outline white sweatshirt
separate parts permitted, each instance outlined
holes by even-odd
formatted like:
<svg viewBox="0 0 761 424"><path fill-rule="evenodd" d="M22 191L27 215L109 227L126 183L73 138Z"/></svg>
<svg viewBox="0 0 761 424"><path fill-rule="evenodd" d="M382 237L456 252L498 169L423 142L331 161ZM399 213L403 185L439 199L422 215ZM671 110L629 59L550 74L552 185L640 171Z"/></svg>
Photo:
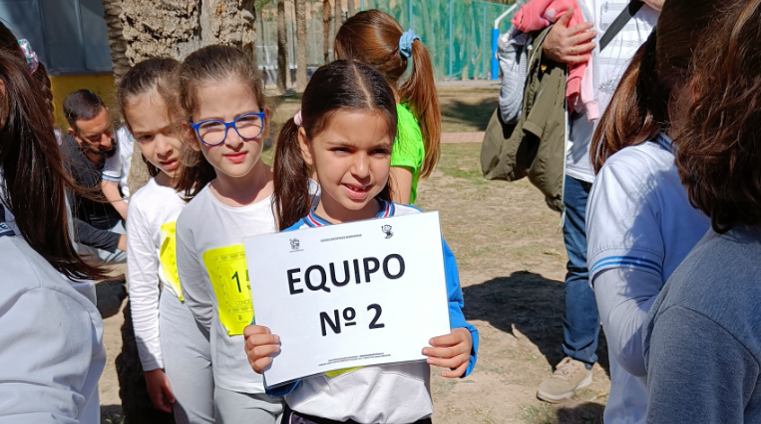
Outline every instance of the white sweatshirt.
<svg viewBox="0 0 761 424"><path fill-rule="evenodd" d="M647 408L647 383L642 342L642 331L648 312L667 280L710 227L709 219L690 205L687 193L680 180L674 160L670 138L661 133L655 140L624 148L609 158L598 174L588 200L586 219L588 254L589 281L595 293L601 321L605 331L610 359L611 390L604 414L605 424L645 424Z"/></svg>
<svg viewBox="0 0 761 424"><path fill-rule="evenodd" d="M100 422L98 382L105 365L106 353L102 344L103 326L100 314L92 302L82 295L19 236L0 237L0 424L11 424L79 423L96 424Z"/></svg>
<svg viewBox="0 0 761 424"><path fill-rule="evenodd" d="M174 230L175 222L186 203L173 188L159 185L153 177L146 185L133 195L129 204L127 225L128 235L127 242L129 293L133 323L140 359L145 371L163 368L163 359L161 351L159 321L159 291L163 289L162 295L170 295L182 299L177 272Z"/></svg>
<svg viewBox="0 0 761 424"><path fill-rule="evenodd" d="M243 329L252 322L253 308L242 241L243 237L276 232L276 226L272 208L272 196L253 204L241 207L232 207L222 204L206 186L184 209L177 220L177 263L186 303L198 322L210 331L212 365L215 385L227 390L253 394L264 393L262 377L254 372L248 362L244 349Z"/></svg>

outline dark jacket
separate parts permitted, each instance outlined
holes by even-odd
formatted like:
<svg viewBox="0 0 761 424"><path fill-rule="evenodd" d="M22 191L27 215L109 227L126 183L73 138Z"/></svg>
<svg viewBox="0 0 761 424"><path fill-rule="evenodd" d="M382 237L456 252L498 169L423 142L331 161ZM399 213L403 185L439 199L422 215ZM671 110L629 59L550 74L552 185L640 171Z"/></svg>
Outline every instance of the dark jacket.
<svg viewBox="0 0 761 424"><path fill-rule="evenodd" d="M481 150L481 163L485 178L512 181L528 176L529 180L545 195L548 205L553 209L562 210L562 197L565 154L565 129L566 125L565 96L567 78L565 65L543 59L542 44L551 26L535 34L529 53L529 59L527 65L527 77L520 120L515 124L504 124L498 109L494 112L488 125Z"/></svg>
<svg viewBox="0 0 761 424"><path fill-rule="evenodd" d="M110 203L105 202L105 198L97 199L96 196L102 196L101 185L103 165L96 165L90 161L74 139L67 135L64 139L61 150L67 170L77 185L83 189L85 193L81 194L73 191L69 192L77 240L81 244L112 252L116 251L121 234L109 230L122 220L120 215Z"/></svg>

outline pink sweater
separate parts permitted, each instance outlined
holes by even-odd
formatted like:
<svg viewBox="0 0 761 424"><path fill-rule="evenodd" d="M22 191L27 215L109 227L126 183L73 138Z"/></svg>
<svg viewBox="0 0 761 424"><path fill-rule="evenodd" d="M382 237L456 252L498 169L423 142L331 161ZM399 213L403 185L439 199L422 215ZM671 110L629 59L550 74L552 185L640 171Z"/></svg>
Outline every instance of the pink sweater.
<svg viewBox="0 0 761 424"><path fill-rule="evenodd" d="M511 21L514 26L522 32L526 33L539 30L555 22L573 6L574 12L568 24L569 27L584 23L584 18L576 0L531 0L516 13ZM569 71L566 94L569 105L577 111L586 110L587 116L590 121L600 119L599 108L594 97L594 91L591 60L586 63L569 65Z"/></svg>

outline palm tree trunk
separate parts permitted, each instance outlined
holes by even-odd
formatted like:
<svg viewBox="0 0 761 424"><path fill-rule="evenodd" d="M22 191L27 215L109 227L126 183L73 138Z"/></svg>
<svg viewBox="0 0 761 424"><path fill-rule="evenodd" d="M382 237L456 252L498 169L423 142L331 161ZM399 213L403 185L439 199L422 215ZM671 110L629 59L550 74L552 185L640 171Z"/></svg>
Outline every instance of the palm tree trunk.
<svg viewBox="0 0 761 424"><path fill-rule="evenodd" d="M341 0L334 0L335 4L334 19L334 37L336 36L342 24L343 20L342 21L343 15L343 14L341 6Z"/></svg>
<svg viewBox="0 0 761 424"><path fill-rule="evenodd" d="M297 63L296 80L296 88L300 93L305 89L307 82L306 31L306 0L294 0L297 30L296 33L296 59Z"/></svg>
<svg viewBox="0 0 761 424"><path fill-rule="evenodd" d="M356 13L355 9L355 5L354 0L347 0L347 4L348 8L347 7L349 17L354 16L355 12Z"/></svg>
<svg viewBox="0 0 761 424"><path fill-rule="evenodd" d="M123 10L122 5L122 0L103 0L104 11L113 66L113 72L116 85L120 84L121 80L131 67L129 61L126 56L127 42L124 37L121 16Z"/></svg>
<svg viewBox="0 0 761 424"><path fill-rule="evenodd" d="M328 64L330 61L329 53L330 49L330 38L331 30L330 32L331 18L332 18L330 0L323 0L322 12L323 28L323 46L324 64Z"/></svg>
<svg viewBox="0 0 761 424"><path fill-rule="evenodd" d="M277 83L278 88L283 95L287 89L287 78L286 76L290 71L288 67L287 50L287 38L285 16L285 0L277 0L277 41L278 53L277 62L278 68Z"/></svg>

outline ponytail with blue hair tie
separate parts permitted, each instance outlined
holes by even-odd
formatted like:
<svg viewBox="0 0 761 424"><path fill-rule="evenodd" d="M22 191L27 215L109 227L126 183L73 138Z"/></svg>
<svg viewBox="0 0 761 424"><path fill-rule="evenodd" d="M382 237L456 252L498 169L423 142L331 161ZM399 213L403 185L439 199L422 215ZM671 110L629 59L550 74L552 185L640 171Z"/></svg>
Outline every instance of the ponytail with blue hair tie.
<svg viewBox="0 0 761 424"><path fill-rule="evenodd" d="M409 58L412 54L412 43L416 40L420 40L420 37L411 29L409 29L403 33L399 41L399 51L405 58Z"/></svg>

